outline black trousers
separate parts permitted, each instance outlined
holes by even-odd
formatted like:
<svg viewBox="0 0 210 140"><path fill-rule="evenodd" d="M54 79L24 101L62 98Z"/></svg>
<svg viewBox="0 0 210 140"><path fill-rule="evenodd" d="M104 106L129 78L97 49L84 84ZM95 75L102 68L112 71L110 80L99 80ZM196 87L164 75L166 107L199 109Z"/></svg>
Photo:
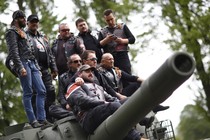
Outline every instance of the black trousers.
<svg viewBox="0 0 210 140"><path fill-rule="evenodd" d="M128 73L129 74L131 74L131 65L130 60L128 54L128 52L126 51L122 51L124 52L116 52L112 53L112 54L114 58L114 65L124 71Z"/></svg>
<svg viewBox="0 0 210 140"><path fill-rule="evenodd" d="M141 85L141 83L135 82L129 82L129 86L128 84L127 86L123 88L122 93L124 95L128 97L132 95Z"/></svg>
<svg viewBox="0 0 210 140"><path fill-rule="evenodd" d="M85 116L82 122L80 122L85 131L89 133L89 134L93 134L94 130L106 119L116 111L121 105L121 103L119 102L110 102L112 103L103 104L96 107L91 110L89 110L87 114ZM125 140L139 140L140 136L140 132L134 129L131 129L128 134L124 139Z"/></svg>

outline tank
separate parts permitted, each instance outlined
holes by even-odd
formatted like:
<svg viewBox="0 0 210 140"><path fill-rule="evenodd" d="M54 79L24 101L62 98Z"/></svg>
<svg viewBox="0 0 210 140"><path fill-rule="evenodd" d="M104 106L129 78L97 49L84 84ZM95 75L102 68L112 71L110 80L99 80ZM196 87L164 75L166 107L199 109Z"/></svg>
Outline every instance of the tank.
<svg viewBox="0 0 210 140"><path fill-rule="evenodd" d="M195 67L195 62L193 58L187 53L183 52L176 52L165 61L152 75L143 82L141 86L121 107L112 115L108 118L95 130L94 134L90 135L86 134L79 125L74 116L70 116L57 121L56 121L52 127L44 128L23 129L25 124L19 124L14 126L10 126L5 129L5 135L0 138L0 140L109 140L121 140L125 137L129 130L133 127L157 105L161 103L171 96L173 92L189 78L193 74Z"/></svg>

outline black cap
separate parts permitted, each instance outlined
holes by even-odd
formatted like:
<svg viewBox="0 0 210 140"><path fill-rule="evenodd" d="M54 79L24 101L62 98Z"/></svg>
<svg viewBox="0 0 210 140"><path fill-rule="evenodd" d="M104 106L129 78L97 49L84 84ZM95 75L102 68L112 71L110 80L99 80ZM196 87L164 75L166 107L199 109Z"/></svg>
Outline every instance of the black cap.
<svg viewBox="0 0 210 140"><path fill-rule="evenodd" d="M80 72L85 71L91 69L89 70L94 70L94 68L86 64L82 65L78 70L78 72Z"/></svg>
<svg viewBox="0 0 210 140"><path fill-rule="evenodd" d="M18 10L14 12L12 16L13 19L16 19L22 17L26 17L23 11L22 10Z"/></svg>
<svg viewBox="0 0 210 140"><path fill-rule="evenodd" d="M28 16L27 21L30 21L35 20L39 21L39 19L37 15L31 14L33 15Z"/></svg>

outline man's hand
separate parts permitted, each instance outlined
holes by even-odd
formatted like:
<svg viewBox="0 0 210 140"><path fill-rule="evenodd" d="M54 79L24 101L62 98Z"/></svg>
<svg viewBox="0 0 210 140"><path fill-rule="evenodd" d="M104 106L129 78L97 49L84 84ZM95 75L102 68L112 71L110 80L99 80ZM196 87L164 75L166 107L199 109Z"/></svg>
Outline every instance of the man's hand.
<svg viewBox="0 0 210 140"><path fill-rule="evenodd" d="M117 98L120 100L126 99L128 97L119 93L115 93L117 94Z"/></svg>
<svg viewBox="0 0 210 140"><path fill-rule="evenodd" d="M111 34L107 34L107 35L104 39L100 41L100 44L103 46L109 43L109 42L117 40L117 37L115 35Z"/></svg>
<svg viewBox="0 0 210 140"><path fill-rule="evenodd" d="M25 68L22 68L20 71L20 75L22 76L26 76L27 74L27 70L26 72Z"/></svg>
<svg viewBox="0 0 210 140"><path fill-rule="evenodd" d="M84 80L82 78L78 77L75 79L75 84L79 86L83 85L84 84Z"/></svg>
<svg viewBox="0 0 210 140"><path fill-rule="evenodd" d="M54 72L51 72L51 75L52 79L56 79L56 78L58 74L56 71L52 71Z"/></svg>
<svg viewBox="0 0 210 140"><path fill-rule="evenodd" d="M118 77L121 77L122 76L122 72L118 67L114 67L116 73Z"/></svg>
<svg viewBox="0 0 210 140"><path fill-rule="evenodd" d="M142 83L144 80L142 78L138 77L137 82Z"/></svg>
<svg viewBox="0 0 210 140"><path fill-rule="evenodd" d="M66 109L70 111L71 111L71 108L69 104L66 104Z"/></svg>
<svg viewBox="0 0 210 140"><path fill-rule="evenodd" d="M128 44L128 39L118 38L115 40L113 40L119 44Z"/></svg>

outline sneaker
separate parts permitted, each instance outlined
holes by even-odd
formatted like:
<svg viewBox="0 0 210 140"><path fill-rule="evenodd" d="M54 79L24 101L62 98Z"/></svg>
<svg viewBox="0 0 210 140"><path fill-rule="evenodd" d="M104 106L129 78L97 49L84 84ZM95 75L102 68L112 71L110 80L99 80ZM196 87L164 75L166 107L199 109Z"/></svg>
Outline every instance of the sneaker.
<svg viewBox="0 0 210 140"><path fill-rule="evenodd" d="M54 125L46 120L42 120L38 122L46 127L49 127Z"/></svg>
<svg viewBox="0 0 210 140"><path fill-rule="evenodd" d="M29 123L25 123L24 128L23 126L23 130L32 129L33 128Z"/></svg>
<svg viewBox="0 0 210 140"><path fill-rule="evenodd" d="M37 121L35 121L32 123L29 124L34 128L38 128L44 125L42 124L41 124Z"/></svg>

